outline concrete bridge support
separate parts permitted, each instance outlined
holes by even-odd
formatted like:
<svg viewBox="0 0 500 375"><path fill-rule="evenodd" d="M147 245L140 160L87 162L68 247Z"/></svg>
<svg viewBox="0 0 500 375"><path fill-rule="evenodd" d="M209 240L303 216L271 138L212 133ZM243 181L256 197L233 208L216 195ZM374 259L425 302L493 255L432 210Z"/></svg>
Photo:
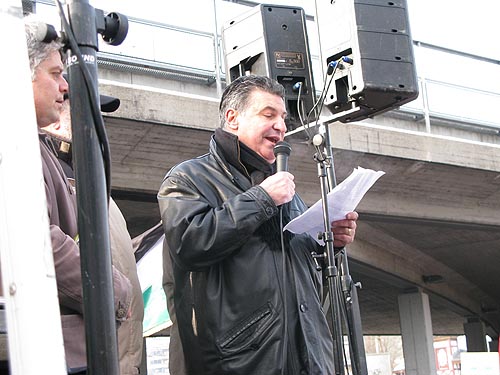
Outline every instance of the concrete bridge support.
<svg viewBox="0 0 500 375"><path fill-rule="evenodd" d="M428 295L419 291L399 295L398 299L402 339L405 365L406 375L436 375L436 368L433 341L432 325L429 301Z"/></svg>
<svg viewBox="0 0 500 375"><path fill-rule="evenodd" d="M476 317L469 317L464 325L464 330L466 338L467 350L469 352L487 352L488 348L486 340L486 331L484 323L480 319Z"/></svg>

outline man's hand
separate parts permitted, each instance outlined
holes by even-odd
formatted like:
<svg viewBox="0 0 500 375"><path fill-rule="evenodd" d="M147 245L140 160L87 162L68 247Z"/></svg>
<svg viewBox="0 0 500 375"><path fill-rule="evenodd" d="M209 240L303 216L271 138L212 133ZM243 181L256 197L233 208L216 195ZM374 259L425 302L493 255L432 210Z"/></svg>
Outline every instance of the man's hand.
<svg viewBox="0 0 500 375"><path fill-rule="evenodd" d="M294 176L288 172L277 172L276 174L272 175L264 180L260 185L271 197L277 206L279 206L292 200L295 193L295 189Z"/></svg>
<svg viewBox="0 0 500 375"><path fill-rule="evenodd" d="M354 240L357 225L356 222L359 216L357 212L349 212L346 216L346 218L341 220L331 222L331 229L334 235L334 247L343 247L353 242Z"/></svg>

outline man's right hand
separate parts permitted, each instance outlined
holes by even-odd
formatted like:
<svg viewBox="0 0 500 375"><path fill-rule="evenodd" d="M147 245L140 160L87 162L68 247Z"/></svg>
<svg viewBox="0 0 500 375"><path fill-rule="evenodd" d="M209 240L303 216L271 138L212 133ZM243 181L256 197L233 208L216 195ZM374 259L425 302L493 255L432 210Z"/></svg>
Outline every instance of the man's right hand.
<svg viewBox="0 0 500 375"><path fill-rule="evenodd" d="M291 173L287 172L277 172L276 174L272 175L264 180L260 185L271 197L277 206L279 206L292 200L295 193L295 188L294 177Z"/></svg>

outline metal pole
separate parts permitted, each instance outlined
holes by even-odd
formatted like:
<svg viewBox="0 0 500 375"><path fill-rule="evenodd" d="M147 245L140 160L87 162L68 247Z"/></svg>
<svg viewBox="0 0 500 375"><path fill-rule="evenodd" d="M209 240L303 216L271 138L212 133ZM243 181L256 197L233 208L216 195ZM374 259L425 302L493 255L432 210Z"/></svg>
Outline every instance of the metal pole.
<svg viewBox="0 0 500 375"><path fill-rule="evenodd" d="M329 212L327 204L327 195L329 190L328 185L328 177L326 172L325 163L326 159L323 154L318 152L315 156L318 167L318 176L320 180L321 192L323 207L323 219L325 232L322 233L322 238L325 243L326 253L326 267L324 271L325 276L328 283L328 292L332 322L332 331L334 366L334 370L335 374L342 375L345 373L343 362L342 326L339 311L339 305L336 296L338 277L338 270L335 263L334 247L333 243L334 239L333 234L330 228L330 223Z"/></svg>
<svg viewBox="0 0 500 375"><path fill-rule="evenodd" d="M221 61L220 63L221 55L221 49L219 43L218 31L217 13L216 0L213 0L214 27L214 41L215 63L215 74L217 93L218 97L221 97L222 93L222 86L220 70L221 68Z"/></svg>
<svg viewBox="0 0 500 375"><path fill-rule="evenodd" d="M88 374L119 375L115 314L108 219L108 198L102 153L96 132L88 90L94 90L94 94L98 99L97 68L96 52L98 47L95 9L89 5L88 0L71 0L68 5L68 12L70 25L94 84L87 86L73 51L68 54L71 110L78 210L78 220L81 260L88 370Z"/></svg>
<svg viewBox="0 0 500 375"><path fill-rule="evenodd" d="M342 295L341 301L345 304L346 310L346 323L352 369L354 375L367 375L368 372L367 367L360 313L357 291L357 287L351 277L349 272L347 252L345 248L337 255L341 258L339 264L339 277L341 285ZM324 141L324 148L327 160L326 167L328 178L328 184L330 191L334 189L337 184L334 167L334 158L329 129L329 124L322 124L320 127ZM333 294L331 287L328 293Z"/></svg>

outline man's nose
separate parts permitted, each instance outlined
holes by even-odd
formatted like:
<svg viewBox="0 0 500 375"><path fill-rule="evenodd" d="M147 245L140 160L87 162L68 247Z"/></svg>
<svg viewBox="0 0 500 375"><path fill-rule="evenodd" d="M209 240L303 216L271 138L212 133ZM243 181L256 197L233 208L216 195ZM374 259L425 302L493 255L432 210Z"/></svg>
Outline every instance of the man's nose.
<svg viewBox="0 0 500 375"><path fill-rule="evenodd" d="M59 84L59 90L64 93L68 92L69 88L68 82L66 80L63 76L61 76L61 80Z"/></svg>
<svg viewBox="0 0 500 375"><path fill-rule="evenodd" d="M287 129L287 128L286 124L285 119L281 118L276 122L275 127L275 128L281 132L285 133Z"/></svg>

